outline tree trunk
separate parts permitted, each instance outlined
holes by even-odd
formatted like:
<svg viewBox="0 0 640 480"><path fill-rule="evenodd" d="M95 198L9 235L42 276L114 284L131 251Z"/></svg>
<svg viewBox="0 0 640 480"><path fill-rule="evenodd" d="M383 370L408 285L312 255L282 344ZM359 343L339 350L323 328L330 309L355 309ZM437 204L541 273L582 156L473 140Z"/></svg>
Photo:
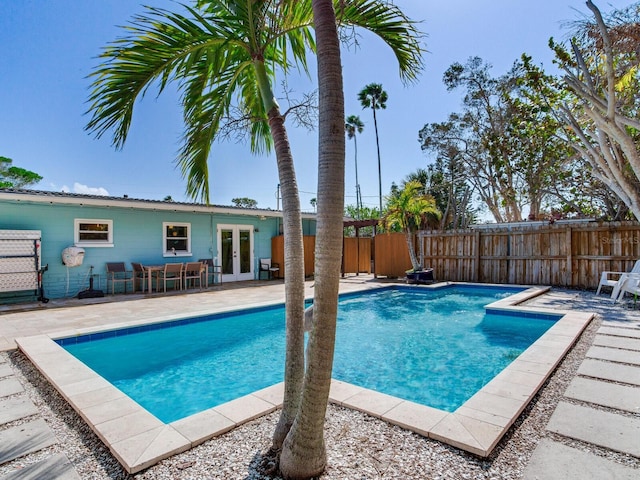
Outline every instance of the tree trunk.
<svg viewBox="0 0 640 480"><path fill-rule="evenodd" d="M280 461L280 471L286 479L305 479L322 474L326 465L326 454L323 431L331 381L335 339L342 246L342 220L344 205L345 142L344 127L344 101L340 51L332 0L312 0L317 46L319 96L319 148L318 171L318 203L315 262L314 324L309 337L307 366L299 412L284 443Z"/></svg>
<svg viewBox="0 0 640 480"><path fill-rule="evenodd" d="M413 233L409 231L405 231L405 236L412 266L415 272L421 268L421 264L418 260L415 250L415 246L413 240Z"/></svg>
<svg viewBox="0 0 640 480"><path fill-rule="evenodd" d="M284 379L285 387L282 412L273 436L273 449L279 450L293 422L299 407L304 374L304 254L301 209L293 160L283 118L278 109L274 107L268 112L269 123L274 142L282 195L284 243L285 292L286 328L286 346Z"/></svg>

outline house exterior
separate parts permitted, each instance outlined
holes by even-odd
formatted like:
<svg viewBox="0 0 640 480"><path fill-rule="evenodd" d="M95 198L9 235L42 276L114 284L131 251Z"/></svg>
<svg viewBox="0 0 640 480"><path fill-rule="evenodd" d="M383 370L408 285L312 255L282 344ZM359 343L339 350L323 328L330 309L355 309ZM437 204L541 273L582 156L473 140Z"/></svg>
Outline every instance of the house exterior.
<svg viewBox="0 0 640 480"><path fill-rule="evenodd" d="M271 238L281 234L282 212L269 209L250 209L236 207L87 195L31 190L0 189L0 230L32 230L41 232L40 259L42 267L49 266L42 276L42 284L47 298L73 297L89 287L89 279L93 278L94 288L106 291L106 262L124 262L130 270L132 261L146 265L160 265L173 262L184 262L212 259L215 265L222 266L222 282L258 279L259 259L271 257ZM303 231L305 235L315 235L315 214L303 214ZM0 294L0 303L7 302L13 298L30 292L4 293ZM78 266L68 260L68 253L81 253ZM64 250L67 266L61 259Z"/></svg>

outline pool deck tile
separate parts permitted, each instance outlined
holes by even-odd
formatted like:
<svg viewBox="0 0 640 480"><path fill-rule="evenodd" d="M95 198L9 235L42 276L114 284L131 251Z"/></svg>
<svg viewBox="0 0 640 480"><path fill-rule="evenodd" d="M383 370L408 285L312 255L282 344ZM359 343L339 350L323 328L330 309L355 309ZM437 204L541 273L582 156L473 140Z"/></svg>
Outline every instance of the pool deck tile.
<svg viewBox="0 0 640 480"><path fill-rule="evenodd" d="M115 453L120 462L128 466L127 471L132 474L140 471L152 465L165 458L185 451L192 447L192 443L171 426L166 425L162 425L151 430L147 430L137 435L132 436L114 444L112 449Z"/></svg>
<svg viewBox="0 0 640 480"><path fill-rule="evenodd" d="M342 405L361 411L368 413L374 416L381 417L404 401L396 397L367 389L362 389L361 391L343 401Z"/></svg>
<svg viewBox="0 0 640 480"><path fill-rule="evenodd" d="M364 390L362 387L355 386L355 385L334 379L333 378L331 382L330 393L330 400L336 404L343 405L346 400L354 396Z"/></svg>
<svg viewBox="0 0 640 480"><path fill-rule="evenodd" d="M96 432L105 443L110 447L124 440L138 435L144 432L152 430L165 425L165 424L145 410L140 409L135 412L120 416L100 423L94 424Z"/></svg>
<svg viewBox="0 0 640 480"><path fill-rule="evenodd" d="M235 427L236 423L213 409L209 409L197 414L172 422L171 425L175 430L190 441L193 446L200 444L214 437L225 433Z"/></svg>
<svg viewBox="0 0 640 480"><path fill-rule="evenodd" d="M451 414L446 416L430 430L429 437L442 442L475 454L483 457L487 456L500 438L505 429L491 424L458 414Z"/></svg>
<svg viewBox="0 0 640 480"><path fill-rule="evenodd" d="M284 397L284 381L279 383L271 386L257 391L251 394L255 396L278 407L282 405Z"/></svg>
<svg viewBox="0 0 640 480"><path fill-rule="evenodd" d="M228 418L237 424L241 424L272 412L276 410L277 406L258 397L250 394L214 407L215 411Z"/></svg>
<svg viewBox="0 0 640 480"><path fill-rule="evenodd" d="M381 418L388 422L415 432L429 438L429 432L445 417L450 414L441 410L407 401L403 401L384 414Z"/></svg>
<svg viewBox="0 0 640 480"><path fill-rule="evenodd" d="M497 416L509 420L508 424L519 415L524 407L522 400L510 398L499 395L489 393L482 390L475 394L463 404L467 412L472 411L476 411L493 416Z"/></svg>
<svg viewBox="0 0 640 480"><path fill-rule="evenodd" d="M590 358L615 362L631 364L640 366L640 352L635 352L626 350L597 346L592 346L585 355Z"/></svg>
<svg viewBox="0 0 640 480"><path fill-rule="evenodd" d="M101 377L88 380L67 386L66 392L69 400L80 409L82 410L127 396L123 392L118 389L114 388L110 385L105 386L101 384L105 381Z"/></svg>
<svg viewBox="0 0 640 480"><path fill-rule="evenodd" d="M140 405L135 402L128 396L123 395L111 400L106 400L98 404L86 407L81 409L81 415L88 423L97 425L140 411Z"/></svg>
<svg viewBox="0 0 640 480"><path fill-rule="evenodd" d="M501 379L494 378L494 379L482 388L484 392L496 395L523 401L527 401L531 398L533 389L529 386L516 383Z"/></svg>

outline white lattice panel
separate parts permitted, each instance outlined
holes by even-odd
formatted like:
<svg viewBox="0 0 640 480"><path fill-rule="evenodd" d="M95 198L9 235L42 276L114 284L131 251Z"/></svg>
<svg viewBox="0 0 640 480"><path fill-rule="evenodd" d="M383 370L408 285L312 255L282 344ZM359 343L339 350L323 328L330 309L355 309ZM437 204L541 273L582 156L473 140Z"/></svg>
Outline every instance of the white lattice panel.
<svg viewBox="0 0 640 480"><path fill-rule="evenodd" d="M13 239L0 239L0 256L34 256L36 253L35 240Z"/></svg>
<svg viewBox="0 0 640 480"><path fill-rule="evenodd" d="M6 292L28 290L34 290L38 288L37 273L29 272L22 273L0 274L0 292Z"/></svg>
<svg viewBox="0 0 640 480"><path fill-rule="evenodd" d="M29 290L36 290L38 286L38 271L40 267L40 244L41 232L34 230L0 230L0 292L7 292Z"/></svg>
<svg viewBox="0 0 640 480"><path fill-rule="evenodd" d="M0 257L0 274L19 273L32 273L37 272L36 265L35 261L36 261L35 257L24 257L4 258Z"/></svg>

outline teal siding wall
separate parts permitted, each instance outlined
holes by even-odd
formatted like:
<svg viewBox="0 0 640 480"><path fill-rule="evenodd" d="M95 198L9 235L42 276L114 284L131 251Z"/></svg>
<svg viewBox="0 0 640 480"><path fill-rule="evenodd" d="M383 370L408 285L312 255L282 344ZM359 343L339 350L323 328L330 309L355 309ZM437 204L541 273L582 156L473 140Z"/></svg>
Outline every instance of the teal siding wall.
<svg viewBox="0 0 640 480"><path fill-rule="evenodd" d="M255 279L258 272L258 258L271 257L271 238L278 234L280 219L268 218L264 220L251 216L145 210L130 208L80 206L2 202L0 206L0 229L40 230L42 234L41 262L43 266L48 264L48 270L43 276L45 295L50 298L74 297L82 290L88 288L90 266L94 266L94 287L106 291L105 262L124 261L129 269L132 261L147 264L162 264L174 261L179 262L196 261L202 258L213 258L217 256L217 224L253 225L254 229L254 261ZM76 218L113 220L113 247L82 247L85 251L84 261L81 266L69 268L62 264L61 250L74 244L74 222ZM163 222L191 223L191 256L163 257ZM310 221L305 221L305 234L315 228ZM4 298L0 296L0 304Z"/></svg>

